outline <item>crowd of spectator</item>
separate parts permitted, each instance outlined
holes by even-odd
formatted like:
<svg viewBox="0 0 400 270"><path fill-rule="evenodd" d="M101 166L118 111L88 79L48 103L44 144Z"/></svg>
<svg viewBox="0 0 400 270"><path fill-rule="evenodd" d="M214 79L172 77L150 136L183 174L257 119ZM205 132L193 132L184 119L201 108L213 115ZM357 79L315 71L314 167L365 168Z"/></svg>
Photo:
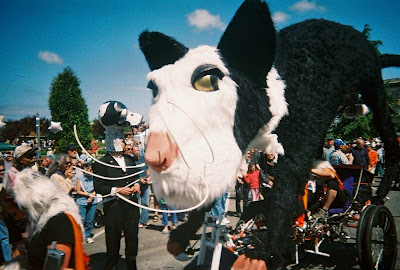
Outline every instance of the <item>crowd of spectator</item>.
<svg viewBox="0 0 400 270"><path fill-rule="evenodd" d="M360 137L349 142L344 141L339 138L335 140L332 138L327 139L324 146L322 159L328 161L332 165L337 165L346 164L344 165L356 164L360 165L370 173L377 176L383 176L383 169L385 164L384 153L384 144L377 138L371 140L369 139L364 139Z"/></svg>
<svg viewBox="0 0 400 270"><path fill-rule="evenodd" d="M262 200L264 196L267 196L269 189L273 188L275 177L275 165L278 161L278 157L273 153L265 153L258 149L253 148L247 152L237 173L237 179L235 187L236 195L236 216L240 215L245 207L252 201ZM372 183L374 176L383 176L385 163L384 152L384 145L378 138L370 139L368 138L364 139L360 137L347 142L339 138L336 139L328 137L325 141L321 156L316 158L316 160L325 161L332 165L349 165L353 164L362 166L367 173L366 174ZM397 182L394 189L400 189L400 186ZM329 206L326 203L325 208L329 208Z"/></svg>
<svg viewBox="0 0 400 270"><path fill-rule="evenodd" d="M104 216L104 211L102 207L102 196L96 193L95 190L92 172L92 165L96 163L95 159L100 159L102 155L98 153L99 148L97 141L93 140L90 148L83 152L79 156L77 146L73 144L68 145L62 152L56 152L53 146L55 142L47 142L41 147L47 147L40 152L39 158L37 161L38 151L34 146L33 141L27 141L16 147L14 151L9 151L4 153L0 153L0 181L3 182L4 174L6 168L8 173L7 178L14 181L17 174L21 172L26 168L30 168L34 175L38 175L54 184L58 187L59 193L67 194L75 203L79 210L80 221L84 229L84 241L89 244L94 243L92 231L94 227L99 227L103 226ZM20 211L16 214L18 206L14 203L12 211L0 211L0 244L1 248L0 257L0 265L10 260L18 254L17 246L21 246L19 237L16 242L13 237L9 237L7 226L3 221L3 216L14 218L23 213ZM144 163L144 138L138 137L133 134L127 136L124 145L124 152L128 157L132 159L132 164L140 164ZM147 167L139 169L144 171L140 175L140 193L135 193L142 205L149 206L150 200L150 196L153 196L151 186L151 178ZM139 215L137 229L150 225L149 220L149 210L143 209ZM0 200L3 210L12 208L6 208L6 198L12 197L3 189L3 195ZM19 219L29 223L26 219L25 212ZM156 212L153 219L155 223L158 219L158 213ZM178 221L174 221L171 228L174 229ZM164 226L163 233L168 230L168 226ZM184 220L184 216L180 215L180 221ZM23 228L20 233L23 233ZM165 222L163 218L163 225Z"/></svg>
<svg viewBox="0 0 400 270"><path fill-rule="evenodd" d="M14 179L16 174L27 168L32 168L58 185L60 191L69 195L75 202L78 208L82 224L84 228L84 240L89 244L94 243L92 231L95 226L100 227L102 222L103 212L101 207L102 196L96 193L92 172L92 165L95 161L93 157L99 158L97 141L92 141L90 149L80 155L76 146L70 143L62 153L54 153L53 142L47 142L47 153L36 160L37 150L25 143L17 147L14 152L3 153L0 158L0 181L4 176L4 169L8 168L9 178ZM246 152L237 174L237 179L235 187L236 199L236 209L235 216L240 216L250 202L262 200L274 186L275 176L275 166L278 161L278 156L273 153L265 153L258 149L252 148ZM325 161L332 165L351 164L357 164L361 166L373 176L382 176L384 172L384 144L378 139L371 140L360 138L347 142L340 139L328 138L325 142L320 159ZM140 191L137 195L138 203L149 207L152 196L155 209L159 204L160 209L172 209L163 198L155 198L151 184L151 177L147 167L143 167L140 176ZM127 136L123 145L123 154L132 158L135 164L144 164L144 142L133 134ZM7 234L7 227L4 221L7 214L2 211L0 215L0 231L2 252L0 258L0 264L10 260L17 249L17 242L10 238L3 236ZM211 213L223 217L221 224L228 224L229 220L224 217L226 213L225 205L228 195L228 191L215 202L211 209ZM178 221L185 221L185 214L171 214L171 226L168 226L168 214L162 213L162 233L167 233L169 229L175 229ZM142 228L150 225L149 210L142 209L138 219L138 228ZM153 216L153 222L158 222L158 214L156 211ZM140 134L145 134L146 130L141 130ZM399 188L398 182L394 188ZM7 204L2 203L3 207Z"/></svg>

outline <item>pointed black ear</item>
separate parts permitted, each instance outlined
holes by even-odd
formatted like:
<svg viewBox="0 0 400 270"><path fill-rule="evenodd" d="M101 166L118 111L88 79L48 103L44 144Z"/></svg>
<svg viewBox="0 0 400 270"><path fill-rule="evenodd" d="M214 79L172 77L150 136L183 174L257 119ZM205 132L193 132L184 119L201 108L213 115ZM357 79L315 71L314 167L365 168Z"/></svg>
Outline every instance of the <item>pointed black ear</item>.
<svg viewBox="0 0 400 270"><path fill-rule="evenodd" d="M140 35L139 40L140 48L144 54L147 61L151 70L159 69L163 66L168 64L172 64L176 61L181 58L187 53L188 49L180 43L174 39L161 33L157 32L151 32L145 31Z"/></svg>
<svg viewBox="0 0 400 270"><path fill-rule="evenodd" d="M259 83L264 82L267 74L271 68L274 61L276 42L276 31L274 27L270 12L266 3L258 0L247 0L241 6L228 26L219 43L218 48L223 57L230 67L243 73L252 80Z"/></svg>

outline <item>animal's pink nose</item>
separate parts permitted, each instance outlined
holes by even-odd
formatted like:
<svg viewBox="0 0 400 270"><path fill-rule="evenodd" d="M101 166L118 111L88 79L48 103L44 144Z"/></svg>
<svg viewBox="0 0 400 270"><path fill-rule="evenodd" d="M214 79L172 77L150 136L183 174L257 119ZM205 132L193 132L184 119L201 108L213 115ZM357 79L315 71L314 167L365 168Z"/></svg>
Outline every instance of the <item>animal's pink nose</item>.
<svg viewBox="0 0 400 270"><path fill-rule="evenodd" d="M150 133L146 149L145 156L145 163L149 166L154 170L158 172L164 171L169 168L178 156L178 148L176 144L171 140L170 136L166 133Z"/></svg>

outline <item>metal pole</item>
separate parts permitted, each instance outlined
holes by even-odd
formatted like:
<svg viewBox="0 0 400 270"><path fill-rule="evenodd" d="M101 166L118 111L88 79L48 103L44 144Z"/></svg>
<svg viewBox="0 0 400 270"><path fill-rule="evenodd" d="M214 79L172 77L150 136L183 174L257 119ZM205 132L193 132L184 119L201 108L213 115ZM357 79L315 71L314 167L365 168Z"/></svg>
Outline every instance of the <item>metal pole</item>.
<svg viewBox="0 0 400 270"><path fill-rule="evenodd" d="M40 149L41 151L40 142L40 122L39 113L37 113L36 116L36 125L37 141L37 153L36 157L37 163L40 157Z"/></svg>

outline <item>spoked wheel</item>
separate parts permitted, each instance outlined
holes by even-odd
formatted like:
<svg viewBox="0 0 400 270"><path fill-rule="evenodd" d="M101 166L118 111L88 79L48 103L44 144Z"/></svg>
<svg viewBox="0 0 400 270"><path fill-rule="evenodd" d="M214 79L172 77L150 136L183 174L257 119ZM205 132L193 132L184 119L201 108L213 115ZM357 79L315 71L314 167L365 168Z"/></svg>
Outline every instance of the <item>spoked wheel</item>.
<svg viewBox="0 0 400 270"><path fill-rule="evenodd" d="M364 269L394 269L396 261L397 251L397 236L396 229L393 217L387 207L381 205L377 206L370 210L370 216L365 224L364 237L363 235L365 245L361 246L357 243L357 248L361 248L362 255L361 268Z"/></svg>
<svg viewBox="0 0 400 270"><path fill-rule="evenodd" d="M361 213L360 219L357 226L357 231L356 238L357 250L358 260L361 266L364 260L363 255L363 250L366 245L365 240L365 231L366 225L371 216L372 208L373 210L376 206L374 205L368 205Z"/></svg>

